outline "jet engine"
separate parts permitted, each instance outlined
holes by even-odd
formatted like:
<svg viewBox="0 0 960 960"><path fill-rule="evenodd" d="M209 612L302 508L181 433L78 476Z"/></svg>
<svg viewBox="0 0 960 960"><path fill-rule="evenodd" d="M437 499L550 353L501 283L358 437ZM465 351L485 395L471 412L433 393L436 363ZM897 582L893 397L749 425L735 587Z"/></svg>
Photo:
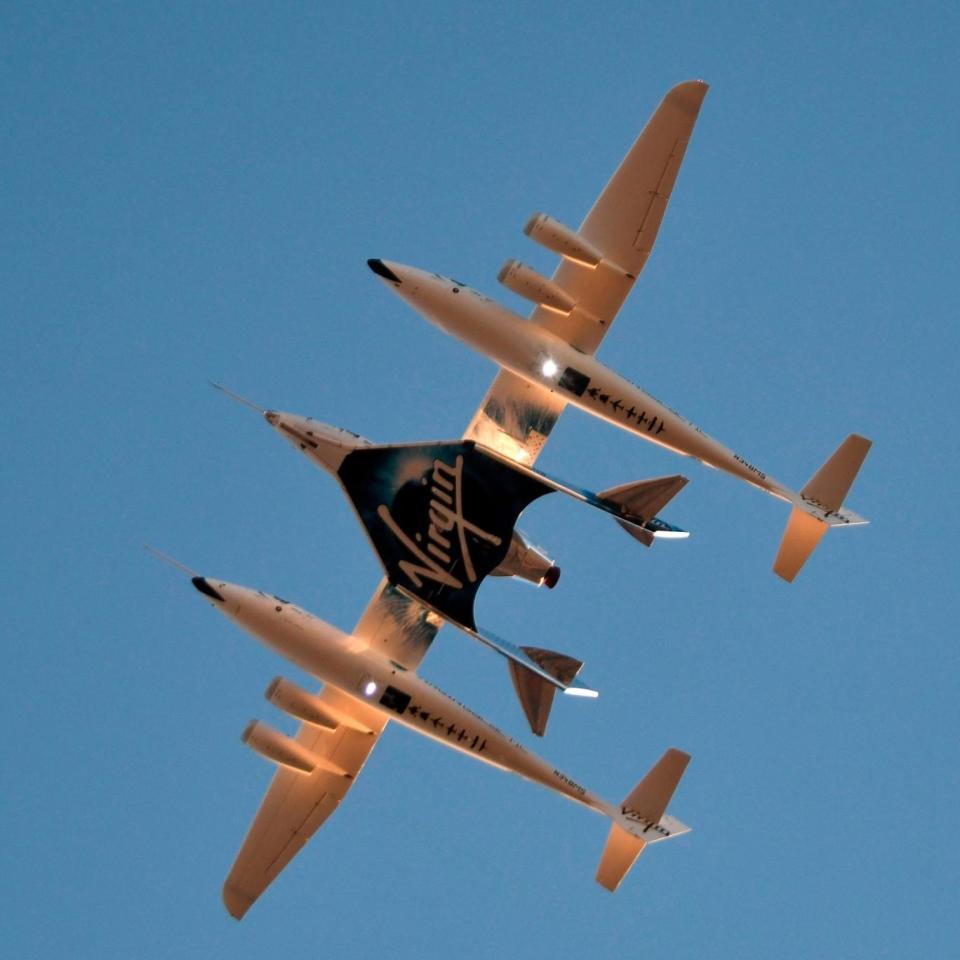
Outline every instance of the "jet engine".
<svg viewBox="0 0 960 960"><path fill-rule="evenodd" d="M576 305L576 301L556 284L521 262L511 259L505 263L498 274L497 280L518 295L536 304L567 314L571 312Z"/></svg>
<svg viewBox="0 0 960 960"><path fill-rule="evenodd" d="M561 573L560 568L554 565L553 561L529 543L519 531L515 529L507 553L500 565L491 572L495 576L514 576L528 581L538 586L542 585L552 589L558 581Z"/></svg>
<svg viewBox="0 0 960 960"><path fill-rule="evenodd" d="M325 758L318 756L293 739L260 721L252 720L244 730L240 740L257 753L274 763L301 773L310 774L319 768L340 776L348 776L347 772L340 767Z"/></svg>
<svg viewBox="0 0 960 960"><path fill-rule="evenodd" d="M296 684L281 677L275 677L265 692L266 699L288 715L317 727L331 730L337 728L338 720L324 706L318 698L304 690Z"/></svg>
<svg viewBox="0 0 960 960"><path fill-rule="evenodd" d="M284 712L298 720L326 730L333 730L340 726L365 734L372 734L373 730L356 718L321 700L319 696L308 692L293 682L281 677L275 677L265 692L265 698Z"/></svg>
<svg viewBox="0 0 960 960"><path fill-rule="evenodd" d="M600 251L575 231L558 221L543 213L535 213L524 227L524 233L537 243L565 258L590 267L596 267L604 257Z"/></svg>

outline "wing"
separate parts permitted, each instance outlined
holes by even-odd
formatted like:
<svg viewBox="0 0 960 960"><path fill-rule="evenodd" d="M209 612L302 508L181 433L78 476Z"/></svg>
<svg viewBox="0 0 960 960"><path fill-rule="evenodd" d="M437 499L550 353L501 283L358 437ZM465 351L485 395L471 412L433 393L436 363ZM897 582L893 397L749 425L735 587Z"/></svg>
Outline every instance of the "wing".
<svg viewBox="0 0 960 960"><path fill-rule="evenodd" d="M297 742L349 772L346 778L318 769L308 776L279 766L223 887L223 898L227 911L240 920L250 907L334 811L353 784L388 721L365 704L332 687L323 688L320 699L370 732L361 732L343 723L330 733L303 723L296 734ZM383 580L353 633L408 669L417 668L443 620L402 595Z"/></svg>
<svg viewBox="0 0 960 960"><path fill-rule="evenodd" d="M595 268L564 259L552 279L600 322L585 318L580 310L565 316L538 306L531 318L587 354L595 352L645 264L654 243L708 85L700 80L681 83L669 91L596 201L578 232L605 256Z"/></svg>

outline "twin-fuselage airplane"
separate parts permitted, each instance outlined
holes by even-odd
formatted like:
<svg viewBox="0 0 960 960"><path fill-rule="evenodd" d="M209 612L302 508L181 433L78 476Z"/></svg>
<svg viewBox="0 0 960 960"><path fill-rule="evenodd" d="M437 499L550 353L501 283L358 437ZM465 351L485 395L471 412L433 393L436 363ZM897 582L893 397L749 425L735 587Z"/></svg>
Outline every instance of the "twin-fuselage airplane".
<svg viewBox="0 0 960 960"><path fill-rule="evenodd" d="M277 764L277 771L223 887L224 902L239 920L340 803L362 768L388 720L538 783L613 820L596 880L614 890L647 842L675 836L687 829L664 813L689 756L669 749L619 808L612 807L417 676L416 671L444 620L473 630L473 598L481 574L518 576L551 586L558 574L550 559L529 545L512 525L537 490L561 490L612 514L633 535L648 545L655 535L680 532L654 515L682 485L684 478L661 478L590 495L531 470L563 409L571 404L670 449L735 475L790 503L793 509L774 570L791 581L829 526L864 522L841 505L870 443L851 435L799 494L786 487L596 360L594 354L648 260L708 85L691 80L669 91L576 232L541 214L527 224L526 233L563 258L551 280L511 260L499 274L504 285L537 304L529 321L455 280L391 262L371 259L369 266L388 286L431 321L494 360L501 368L460 442L389 448L371 454L362 438L287 414L267 411L267 418L286 438L336 476L350 498L387 573L358 623L348 635L279 598L195 575L193 585L230 619L325 684L317 695L279 678L266 690L269 701L301 724L293 738L256 721L244 733L245 743ZM554 689L575 690L580 661L546 650L500 644L533 732L542 734ZM457 501L459 458L501 488L524 489L502 522L475 516ZM372 477L379 489L363 490Z"/></svg>

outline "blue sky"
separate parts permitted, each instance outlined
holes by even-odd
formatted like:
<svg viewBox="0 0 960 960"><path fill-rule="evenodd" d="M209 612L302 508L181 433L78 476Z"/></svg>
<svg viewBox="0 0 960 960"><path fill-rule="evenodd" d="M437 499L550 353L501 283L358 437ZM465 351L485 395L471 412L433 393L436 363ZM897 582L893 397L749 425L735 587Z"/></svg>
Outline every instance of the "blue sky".
<svg viewBox="0 0 960 960"><path fill-rule="evenodd" d="M5 651L0 940L12 956L377 956L870 957L946 956L958 943L957 367L957 6L945 4L354 4L29 4L1 10L0 339ZM848 503L873 525L831 534L791 587L769 572L787 514L781 503L573 411L563 417L540 463L548 472L595 489L683 469L692 480L668 511L693 537L646 552L601 516L558 497L533 505L521 524L565 569L555 592L495 581L480 591L478 622L501 635L581 655L600 700L558 703L540 753L616 802L669 744L694 755L672 808L695 832L649 851L615 897L592 882L607 825L546 792L391 727L343 807L239 926L222 911L218 891L271 774L238 740L251 715L290 729L261 698L276 672L303 678L213 613L179 577L141 550L148 541L204 572L287 596L346 630L355 624L379 576L374 559L337 488L250 414L206 386L214 378L268 406L304 413L384 441L458 437L495 372L491 364L424 323L367 271L366 257L384 257L449 274L523 309L494 279L503 260L516 256L549 273L554 260L520 233L535 209L576 226L666 89L694 76L712 83L653 256L599 356L786 483L801 485L849 431L876 442ZM421 668L425 677L529 743L502 660L446 629Z"/></svg>

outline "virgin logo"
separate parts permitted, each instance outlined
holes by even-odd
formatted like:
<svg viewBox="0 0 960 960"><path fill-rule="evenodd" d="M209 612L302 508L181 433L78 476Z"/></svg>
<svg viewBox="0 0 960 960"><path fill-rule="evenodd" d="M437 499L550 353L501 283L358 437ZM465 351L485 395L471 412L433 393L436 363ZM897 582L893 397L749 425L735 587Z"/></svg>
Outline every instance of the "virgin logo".
<svg viewBox="0 0 960 960"><path fill-rule="evenodd" d="M426 579L454 589L461 589L465 583L450 572L457 554L462 561L467 582L476 583L477 577L467 538L467 533L494 546L499 546L503 540L467 520L463 514L462 491L463 456L458 454L453 467L439 460L434 460L431 478L426 532L409 534L401 528L386 505L382 504L377 508L377 514L413 558L399 561L399 568L417 588L422 587Z"/></svg>

